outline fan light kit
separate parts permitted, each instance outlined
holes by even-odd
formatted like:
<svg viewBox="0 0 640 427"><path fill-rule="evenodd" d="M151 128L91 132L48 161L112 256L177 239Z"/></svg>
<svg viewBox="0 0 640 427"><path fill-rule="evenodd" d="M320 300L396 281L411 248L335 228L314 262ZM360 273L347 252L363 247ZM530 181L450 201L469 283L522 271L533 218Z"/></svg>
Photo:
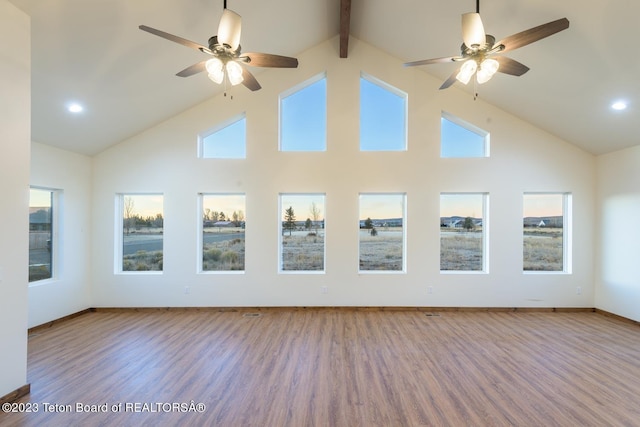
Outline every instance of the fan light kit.
<svg viewBox="0 0 640 427"><path fill-rule="evenodd" d="M253 75L245 66L283 68L297 68L299 61L295 58L265 53L247 53L241 54L240 38L241 34L241 16L235 12L227 8L225 0L221 19L218 28L217 36L213 36L209 39L207 47L191 41L141 24L140 29L174 42L200 51L213 57L188 67L175 75L182 77L187 77L206 70L208 74L209 79L218 84L228 83L234 86L241 83L250 90L255 91L262 88Z"/></svg>
<svg viewBox="0 0 640 427"><path fill-rule="evenodd" d="M489 57L494 55L504 53L532 43L568 28L570 23L565 17L512 35L496 43L493 36L485 33L479 11L480 7L479 0L476 0L476 13L466 13L462 15L462 34L463 42L461 46L461 52L459 56L428 59L405 63L404 66L418 66L438 63L463 62L439 88L445 89L451 86L457 80L466 85L475 74L475 82L482 84L490 80L496 72L517 76L521 76L529 70L527 66L505 56Z"/></svg>

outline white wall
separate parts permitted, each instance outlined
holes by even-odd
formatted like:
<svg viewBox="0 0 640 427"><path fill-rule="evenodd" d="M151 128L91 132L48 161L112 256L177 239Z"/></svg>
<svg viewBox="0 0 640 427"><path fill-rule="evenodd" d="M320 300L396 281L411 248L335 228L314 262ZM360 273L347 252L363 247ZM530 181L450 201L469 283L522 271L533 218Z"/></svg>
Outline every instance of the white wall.
<svg viewBox="0 0 640 427"><path fill-rule="evenodd" d="M60 191L58 203L60 209L58 239L54 240L57 257L53 279L32 282L29 287L29 327L36 326L91 307L90 292L90 256L91 158L34 142L31 151L31 185Z"/></svg>
<svg viewBox="0 0 640 427"><path fill-rule="evenodd" d="M640 272L638 265L640 250L640 228L637 224L640 213L640 146L630 148L597 157L597 204L598 208L597 217L599 226L597 266L595 307L640 322Z"/></svg>
<svg viewBox="0 0 640 427"><path fill-rule="evenodd" d="M103 152L94 158L92 249L93 305L98 306L331 306L435 306L594 307L593 272L595 157L455 88L438 92L439 82L418 69L403 68L399 60L353 38L349 59L339 59L337 37L299 55L299 70L268 70L257 75L264 89L252 94L243 87L233 88L233 98L218 96ZM522 193L531 191L572 192L574 207L573 274L522 274ZM490 269L488 274L439 274L439 193L456 191L490 193ZM162 275L114 275L115 193L159 192L165 194L164 271ZM197 192L242 192L247 199L246 273L241 275L197 275ZM407 192L407 274L358 275L358 194L362 192ZM278 275L278 194L282 192L321 192L326 194L326 275ZM409 93L409 151L385 153L359 153L359 81L361 70ZM278 153L278 94L326 70L328 82L328 150L323 153ZM442 109L491 132L491 157L487 159L439 159L439 129ZM196 134L205 130L246 110L248 147L246 160L227 161L196 158ZM328 294L320 294L320 286L328 286ZM186 285L192 288L187 296L183 291ZM206 76L196 76L207 86ZM427 294L427 286L433 286L433 294Z"/></svg>
<svg viewBox="0 0 640 427"><path fill-rule="evenodd" d="M26 384L27 332L28 198L30 134L30 20L27 16L5 0L0 0L0 184L3 193L0 199L0 329L0 398Z"/></svg>

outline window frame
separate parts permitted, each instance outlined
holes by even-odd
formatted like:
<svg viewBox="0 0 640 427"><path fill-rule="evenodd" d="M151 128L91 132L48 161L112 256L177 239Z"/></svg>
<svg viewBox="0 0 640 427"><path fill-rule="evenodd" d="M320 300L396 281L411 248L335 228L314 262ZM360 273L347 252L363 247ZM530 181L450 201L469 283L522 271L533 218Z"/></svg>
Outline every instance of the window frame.
<svg viewBox="0 0 640 427"><path fill-rule="evenodd" d="M358 274L366 275L393 274L407 274L407 207L408 200L406 192L360 192L358 195L358 265L357 270ZM402 196L402 258L401 269L397 270L364 270L360 268L361 250L361 242L360 238L361 230L360 224L362 213L362 196L372 196L376 197L391 196Z"/></svg>
<svg viewBox="0 0 640 427"><path fill-rule="evenodd" d="M115 216L116 222L115 226L114 251L114 274L119 275L160 275L164 274L164 257L165 253L164 224L165 216L164 207L165 203L164 199L165 195L161 192L128 192L124 193L116 193L115 198ZM124 205L126 196L162 196L163 233L162 240L163 266L162 270L144 270L140 271L134 270L124 270Z"/></svg>
<svg viewBox="0 0 640 427"><path fill-rule="evenodd" d="M233 160L239 160L246 159L247 155L246 126L246 112L243 112L219 123L213 127L199 134L198 133L197 146L197 157L201 159L210 159ZM229 157L205 156L205 140L211 136L239 122L244 120L245 132L243 144L244 144L244 157Z"/></svg>
<svg viewBox="0 0 640 427"><path fill-rule="evenodd" d="M292 193L279 193L278 198L278 274L301 274L322 275L326 274L327 268L327 248L326 205L326 193L314 192L305 193L301 192L296 192ZM292 197L302 196L322 196L323 204L322 222L324 226L322 227L323 239L323 251L322 270L284 270L284 250L283 239L285 231L283 225L282 214L286 208L283 202L283 197Z"/></svg>
<svg viewBox="0 0 640 427"><path fill-rule="evenodd" d="M522 208L523 206L522 217L524 221L524 197L527 195L557 195L562 197L562 214L563 226L562 230L563 235L562 248L562 270L524 270L524 224L523 227L522 242L521 246L522 252L522 273L525 275L542 275L546 274L557 275L572 275L572 256L573 252L572 241L572 220L573 216L572 212L573 198L573 194L570 192L556 191L547 191L535 192L523 192L522 197Z"/></svg>
<svg viewBox="0 0 640 427"><path fill-rule="evenodd" d="M60 277L60 263L62 248L60 241L61 230L62 226L61 218L63 213L63 190L59 189L42 186L30 185L29 190L45 191L50 193L51 201L51 231L50 255L51 259L50 264L50 277L38 280L28 281L28 287L43 285L57 281ZM29 251L31 249L29 244ZM30 268L30 264L27 266Z"/></svg>
<svg viewBox="0 0 640 427"><path fill-rule="evenodd" d="M407 93L378 78L364 72L360 72L359 89L359 152L404 152L408 151L408 114L409 110L408 106L409 102ZM362 80L379 87L379 88L399 97L403 99L403 127L402 131L403 135L402 140L402 148L398 149L393 148L377 149L363 149L362 128L363 130L362 115Z"/></svg>
<svg viewBox="0 0 640 427"><path fill-rule="evenodd" d="M319 153L327 151L328 141L328 82L326 72L322 72L280 93L278 99L278 152L297 153ZM295 150L283 148L283 101L287 98L323 80L325 80L325 86L324 101L325 105L324 112L324 139L323 148L320 150L303 150L297 149Z"/></svg>
<svg viewBox="0 0 640 427"><path fill-rule="evenodd" d="M475 159L490 158L490 132L483 129L457 116L446 111L441 111L440 138L440 159ZM442 128L442 120L446 120L457 126L458 126L470 132L475 134L483 139L483 155L477 156L463 155L465 156L443 156L443 146L444 142Z"/></svg>
<svg viewBox="0 0 640 427"><path fill-rule="evenodd" d="M203 257L204 255L204 226L203 221L204 205L204 197L209 196L241 196L244 198L245 216L246 214L246 193L231 193L209 192L198 193L198 212L197 221L198 227L197 250L198 255L197 260L197 274L212 275L229 274L234 275L245 274L246 270L246 216L245 219L244 238L245 252L245 257L243 263L245 267L241 270L205 270Z"/></svg>
<svg viewBox="0 0 640 427"><path fill-rule="evenodd" d="M489 246L490 234L489 208L490 204L490 196L489 192L441 192L439 197L440 211L439 219L441 222L442 214L442 196L453 196L457 195L464 196L478 195L482 197L482 255L482 268L478 270L441 270L442 260L442 231L440 231L439 246L439 273L442 275L463 274L461 275L478 274L489 274L490 260Z"/></svg>

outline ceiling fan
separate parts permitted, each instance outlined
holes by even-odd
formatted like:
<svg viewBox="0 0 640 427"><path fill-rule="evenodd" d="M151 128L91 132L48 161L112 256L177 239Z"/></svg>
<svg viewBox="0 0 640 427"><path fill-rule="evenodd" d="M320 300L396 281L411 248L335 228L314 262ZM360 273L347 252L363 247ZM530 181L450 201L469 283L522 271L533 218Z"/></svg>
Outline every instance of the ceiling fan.
<svg viewBox="0 0 640 427"><path fill-rule="evenodd" d="M504 56L490 57L496 54L508 52L532 43L566 29L569 27L569 22L565 17L509 36L496 43L494 36L485 33L479 12L480 1L476 0L476 13L466 13L462 15L462 30L463 42L460 56L437 58L423 60L405 63L404 66L418 66L438 63L457 62L462 63L440 87L441 90L449 87L457 80L466 85L475 73L477 83L481 84L487 82L498 71L509 75L520 76L527 72L530 68L519 62Z"/></svg>
<svg viewBox="0 0 640 427"><path fill-rule="evenodd" d="M241 31L241 16L226 7L226 0L223 6L223 13L218 28L217 35L209 38L207 47L183 38L140 24L139 29L183 45L200 51L213 57L212 58L199 62L184 69L175 75L182 77L188 77L206 70L210 79L218 84L229 82L233 86L241 83L253 92L262 88L253 75L245 66L250 65L256 67L292 68L298 67L298 60L295 58L265 53L241 53L240 39Z"/></svg>

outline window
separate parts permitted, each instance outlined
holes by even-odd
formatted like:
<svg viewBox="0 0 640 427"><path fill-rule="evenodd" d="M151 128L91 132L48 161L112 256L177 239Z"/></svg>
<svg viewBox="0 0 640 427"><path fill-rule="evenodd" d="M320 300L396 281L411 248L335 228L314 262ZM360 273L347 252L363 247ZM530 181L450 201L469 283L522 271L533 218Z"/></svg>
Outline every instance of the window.
<svg viewBox="0 0 640 427"><path fill-rule="evenodd" d="M326 75L322 74L280 95L280 151L326 151L327 100Z"/></svg>
<svg viewBox="0 0 640 427"><path fill-rule="evenodd" d="M280 194L280 272L294 271L315 272L323 272L325 268L324 264L325 254L325 194Z"/></svg>
<svg viewBox="0 0 640 427"><path fill-rule="evenodd" d="M56 257L57 239L56 218L58 210L57 206L58 202L58 191L32 187L30 190L29 213L29 282L34 282L54 278L54 261Z"/></svg>
<svg viewBox="0 0 640 427"><path fill-rule="evenodd" d="M453 271L458 272L470 272L487 271L487 238L488 222L486 217L488 198L487 193L443 193L440 197L440 268L441 272Z"/></svg>
<svg viewBox="0 0 640 427"><path fill-rule="evenodd" d="M381 271L392 272L405 272L405 229L404 225L405 209L405 194L360 194L359 199L359 272Z"/></svg>
<svg viewBox="0 0 640 427"><path fill-rule="evenodd" d="M441 123L441 158L489 157L489 133L456 117L446 112L442 112Z"/></svg>
<svg viewBox="0 0 640 427"><path fill-rule="evenodd" d="M401 151L406 150L407 142L407 94L371 76L362 74L360 80L360 151Z"/></svg>
<svg viewBox="0 0 640 427"><path fill-rule="evenodd" d="M199 157L206 158L241 159L246 158L246 118L244 112L243 114L221 124L213 129L203 136L199 136Z"/></svg>
<svg viewBox="0 0 640 427"><path fill-rule="evenodd" d="M222 271L245 271L245 196L240 194L201 194L200 198L202 210L201 271L205 272Z"/></svg>
<svg viewBox="0 0 640 427"><path fill-rule="evenodd" d="M121 233L121 256L117 258L121 260L121 272L163 271L163 196L159 194L121 194L118 199Z"/></svg>
<svg viewBox="0 0 640 427"><path fill-rule="evenodd" d="M569 216L571 196L565 193L526 193L523 197L523 270L529 272L570 272L568 250L569 252Z"/></svg>

